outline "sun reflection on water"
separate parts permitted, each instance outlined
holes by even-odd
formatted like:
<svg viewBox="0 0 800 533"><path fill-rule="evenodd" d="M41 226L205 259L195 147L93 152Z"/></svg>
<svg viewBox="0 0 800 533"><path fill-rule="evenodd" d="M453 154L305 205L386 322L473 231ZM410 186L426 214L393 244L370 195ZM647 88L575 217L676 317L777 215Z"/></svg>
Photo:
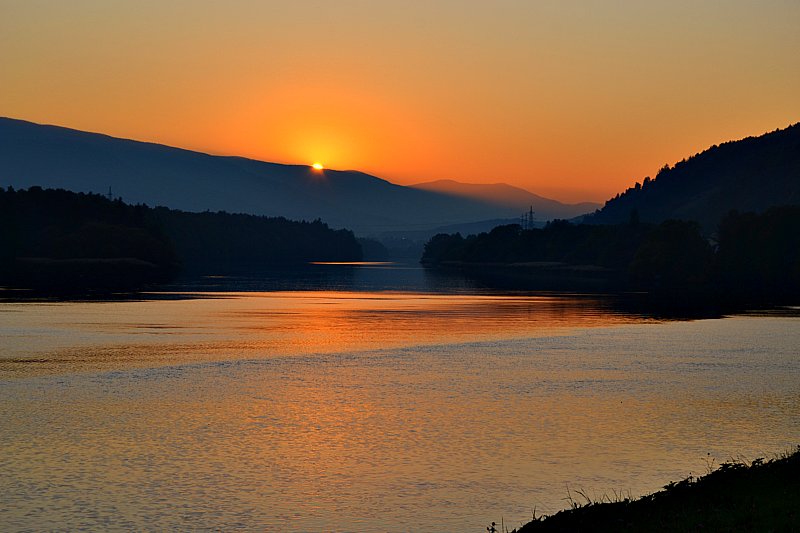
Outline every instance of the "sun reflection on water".
<svg viewBox="0 0 800 533"><path fill-rule="evenodd" d="M248 294L189 301L39 304L0 304L9 320L2 323L1 440L5 451L0 461L0 519L8 529L163 529L410 530L467 530L502 513L513 528L529 517L531 506L545 513L562 508L565 485L602 493L623 488L638 495L702 469L708 453L722 461L732 454L755 456L781 451L800 432L800 398L797 318L742 317L690 322L656 322L610 311L599 301L585 298L462 296L317 292Z"/></svg>

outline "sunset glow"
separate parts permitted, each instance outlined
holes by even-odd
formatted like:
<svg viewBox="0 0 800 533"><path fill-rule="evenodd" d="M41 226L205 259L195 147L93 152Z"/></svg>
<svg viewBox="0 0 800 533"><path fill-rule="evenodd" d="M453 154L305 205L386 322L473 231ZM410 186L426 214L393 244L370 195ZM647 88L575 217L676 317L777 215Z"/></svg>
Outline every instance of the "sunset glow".
<svg viewBox="0 0 800 533"><path fill-rule="evenodd" d="M402 3L215 2L111 3L82 0L68 3L0 2L0 43L4 52L0 83L0 115L226 155L238 155L280 163L303 164L311 153L331 168L361 170L404 185L443 178L475 183L507 182L556 199L602 201L657 170L716 143L770 131L800 120L800 76L795 53L800 47L800 3L731 1L725 4L686 2L561 3L557 2L430 2L409 9Z"/></svg>
<svg viewBox="0 0 800 533"><path fill-rule="evenodd" d="M0 443L0 531L96 530L403 531L619 530L800 530L797 472L800 462L800 271L800 0L571 0L228 0L107 1L0 0Z"/></svg>

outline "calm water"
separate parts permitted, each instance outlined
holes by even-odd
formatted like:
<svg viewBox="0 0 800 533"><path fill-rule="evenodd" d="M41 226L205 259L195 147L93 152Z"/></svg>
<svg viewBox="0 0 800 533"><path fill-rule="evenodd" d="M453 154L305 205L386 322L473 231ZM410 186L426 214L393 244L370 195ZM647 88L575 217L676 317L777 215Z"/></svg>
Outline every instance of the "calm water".
<svg viewBox="0 0 800 533"><path fill-rule="evenodd" d="M0 303L0 525L2 530L47 529L220 529L398 531L483 531L492 520L514 527L530 519L532 509L550 513L566 506L567 489L582 489L592 496L647 493L731 457L770 456L800 443L800 319L787 316L741 316L695 321L661 321L617 311L604 298L549 295L495 295L458 282L439 283L414 270L391 272L394 280L378 282L369 269L315 284L313 278L296 291L273 280L209 278L176 288L212 291L145 301Z"/></svg>

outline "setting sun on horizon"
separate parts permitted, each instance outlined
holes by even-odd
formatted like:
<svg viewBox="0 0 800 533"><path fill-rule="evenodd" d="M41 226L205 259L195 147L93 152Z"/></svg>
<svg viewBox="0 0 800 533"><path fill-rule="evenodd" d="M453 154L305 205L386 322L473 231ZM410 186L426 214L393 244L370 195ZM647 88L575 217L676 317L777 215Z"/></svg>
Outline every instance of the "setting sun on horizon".
<svg viewBox="0 0 800 533"><path fill-rule="evenodd" d="M61 0L0 0L0 443L0 531L94 530L399 531L615 531L800 531L800 62L800 0L410 0Z"/></svg>
<svg viewBox="0 0 800 533"><path fill-rule="evenodd" d="M716 143L782 128L800 119L800 73L795 60L800 44L800 4L788 2L627 2L613 6L592 2L441 2L416 4L412 10L402 3L215 2L109 3L87 0L66 3L0 2L3 67L0 77L0 115L226 155L238 155L274 162L300 164L323 146L326 166L361 170L403 185L445 178L470 183L506 182L558 200L604 200L663 167Z"/></svg>

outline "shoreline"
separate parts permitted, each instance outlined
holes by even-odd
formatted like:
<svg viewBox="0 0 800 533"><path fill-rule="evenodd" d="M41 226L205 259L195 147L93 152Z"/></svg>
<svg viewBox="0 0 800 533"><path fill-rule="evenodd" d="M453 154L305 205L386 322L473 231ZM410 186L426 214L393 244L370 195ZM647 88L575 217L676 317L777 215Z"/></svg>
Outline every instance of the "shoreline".
<svg viewBox="0 0 800 533"><path fill-rule="evenodd" d="M718 468L701 477L690 477L678 482L671 482L660 491L635 499L603 496L599 501L594 501L580 492L569 493L570 507L555 514L537 517L514 531L518 533L530 533L558 531L733 531L795 531L800 529L800 445L792 451L781 454L772 459L757 458L749 462L739 460L722 463Z"/></svg>

